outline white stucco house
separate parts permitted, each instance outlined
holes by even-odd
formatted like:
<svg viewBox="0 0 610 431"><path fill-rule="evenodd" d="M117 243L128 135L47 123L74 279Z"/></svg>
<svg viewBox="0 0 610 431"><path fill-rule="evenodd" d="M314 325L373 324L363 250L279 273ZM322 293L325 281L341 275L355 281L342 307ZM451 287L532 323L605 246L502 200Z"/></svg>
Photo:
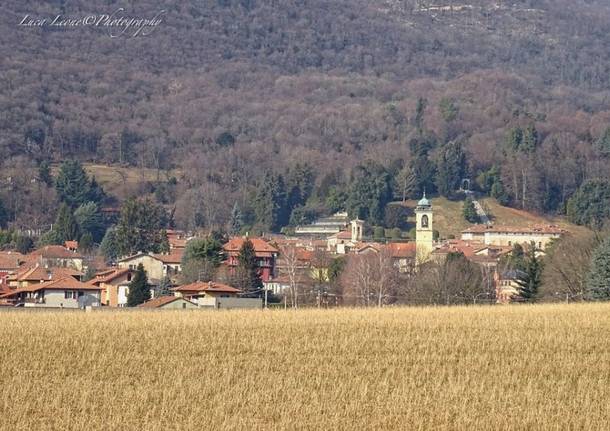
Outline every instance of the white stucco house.
<svg viewBox="0 0 610 431"><path fill-rule="evenodd" d="M101 289L100 287L78 281L72 277L64 277L58 279L36 284L21 288L14 289L7 293L0 295L0 299L4 299L16 306L31 307L62 308L70 308L75 309L101 305Z"/></svg>

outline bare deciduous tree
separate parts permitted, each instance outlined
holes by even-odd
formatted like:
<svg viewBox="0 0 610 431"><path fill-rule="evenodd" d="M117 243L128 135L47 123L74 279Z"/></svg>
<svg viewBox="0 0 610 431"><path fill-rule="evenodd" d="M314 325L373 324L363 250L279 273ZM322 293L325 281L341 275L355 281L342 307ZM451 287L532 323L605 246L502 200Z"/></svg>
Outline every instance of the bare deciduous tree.
<svg viewBox="0 0 610 431"><path fill-rule="evenodd" d="M553 244L547 256L542 281L541 293L544 298L550 300L557 299L569 301L574 300L582 300L586 289L586 278L593 252L607 235L597 232L588 232L582 235L570 235L565 237Z"/></svg>
<svg viewBox="0 0 610 431"><path fill-rule="evenodd" d="M490 299L493 295L491 284L484 279L484 272L480 266L467 260L463 255L458 253L449 255L444 262L430 262L420 269L413 284L412 302L423 304L449 305L454 304L474 304L483 298Z"/></svg>
<svg viewBox="0 0 610 431"><path fill-rule="evenodd" d="M376 306L380 307L396 301L398 289L398 271L394 264L389 250L383 249L381 251L349 256L347 264L342 277L344 303L365 306Z"/></svg>
<svg viewBox="0 0 610 431"><path fill-rule="evenodd" d="M298 308L299 300L299 296L301 293L301 286L304 280L304 269L302 264L299 259L298 250L296 246L292 245L286 245L280 248L280 256L278 264L279 273L288 279L290 301L293 308Z"/></svg>

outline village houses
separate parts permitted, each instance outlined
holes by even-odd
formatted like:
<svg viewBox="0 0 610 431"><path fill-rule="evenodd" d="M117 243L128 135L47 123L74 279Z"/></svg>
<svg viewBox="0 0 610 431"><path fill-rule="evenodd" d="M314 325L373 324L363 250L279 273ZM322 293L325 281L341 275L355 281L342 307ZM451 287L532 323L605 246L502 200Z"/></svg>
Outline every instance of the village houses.
<svg viewBox="0 0 610 431"><path fill-rule="evenodd" d="M424 194L415 207L415 240L374 241L366 236L367 224L359 219L348 221L347 214L338 214L315 222L310 226L302 226L294 237L282 235L263 237L234 236L222 246L225 259L221 265L229 279L238 268L240 251L246 240L250 240L254 248L257 269L266 290L277 296L284 295L295 281L288 276L290 268L299 272L299 283L309 280L321 282L328 281L329 258L376 253L387 253L399 273L410 276L428 262L442 263L449 255L458 253L479 266L489 281L495 285L497 303L509 303L517 291L516 279L520 275L498 267L500 260L511 252L515 244L534 244L542 254L551 242L568 232L556 226L522 227L496 226L485 224L475 225L462 231L460 239L434 240L434 208ZM68 241L63 245L44 246L25 255L15 252L0 252L0 305L74 308L87 306L126 307L132 277L139 264L143 265L151 286L151 299L145 308L224 308L261 307L261 298L248 298L238 289L224 282L215 281L180 284L183 256L190 237L183 232L168 229L169 253L139 253L121 258L114 267L99 267L92 279L84 282L84 276L90 262L78 251L78 242ZM154 287L169 279L173 286L170 297L155 297ZM294 249L292 259L286 252Z"/></svg>
<svg viewBox="0 0 610 431"><path fill-rule="evenodd" d="M140 253L120 259L117 264L120 269L128 269L135 270L139 264L143 265L152 283L160 283L166 277L173 277L181 272L183 249L175 249L167 253Z"/></svg>
<svg viewBox="0 0 610 431"><path fill-rule="evenodd" d="M279 253L278 249L262 238L252 237L253 238L243 237L232 237L227 243L223 245L223 249L226 256L225 264L229 270L229 274L233 274L239 263L239 253L246 239L250 240L254 247L255 255L260 276L263 282L267 282L275 276L276 262Z"/></svg>

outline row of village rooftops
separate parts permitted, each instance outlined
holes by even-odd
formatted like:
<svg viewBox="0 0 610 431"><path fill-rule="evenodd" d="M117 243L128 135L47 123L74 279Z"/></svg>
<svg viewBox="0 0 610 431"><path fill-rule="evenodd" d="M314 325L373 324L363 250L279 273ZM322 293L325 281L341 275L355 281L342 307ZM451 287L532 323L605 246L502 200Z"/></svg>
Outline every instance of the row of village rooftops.
<svg viewBox="0 0 610 431"><path fill-rule="evenodd" d="M413 273L417 266L428 261L442 261L448 254L457 252L474 262L495 270L500 257L511 251L514 245L535 243L541 254L551 241L568 232L555 226L519 227L477 225L463 231L461 239L436 242L432 240L433 212L431 205L427 201L417 207L416 242L400 242L380 243L369 240L364 235L365 222L361 220L352 220L346 223L340 231L320 238L318 234L310 236L288 237L281 235L247 238L253 243L259 272L266 288L280 295L288 288L282 251L291 246L296 250L300 267L304 269L313 265L315 251L337 255L388 252L402 273ZM189 237L185 232L170 231L168 235L171 252L163 254L141 253L118 260L116 267L104 268L104 262L92 262L79 253L77 242L69 241L63 246L46 246L26 255L13 252L0 252L0 304L73 308L87 306L121 307L126 305L129 285L134 270L141 263L146 270L151 284L158 285L166 276L177 281L182 268L182 256ZM237 266L239 251L246 237L233 237L223 246L226 257L222 269L230 272ZM198 292L183 297L199 306L210 306L212 297L218 297L218 292L202 288ZM228 308L233 297L235 306L246 306L248 302L231 285L228 290L222 293L223 302ZM505 285L504 291L498 291L498 298L509 299L514 283L507 282L500 274L496 274L498 289ZM100 269L94 279L86 283L81 281L88 264ZM173 307L184 303L155 298L160 307ZM332 219L344 219L346 214L338 214ZM182 296L179 285L174 296Z"/></svg>

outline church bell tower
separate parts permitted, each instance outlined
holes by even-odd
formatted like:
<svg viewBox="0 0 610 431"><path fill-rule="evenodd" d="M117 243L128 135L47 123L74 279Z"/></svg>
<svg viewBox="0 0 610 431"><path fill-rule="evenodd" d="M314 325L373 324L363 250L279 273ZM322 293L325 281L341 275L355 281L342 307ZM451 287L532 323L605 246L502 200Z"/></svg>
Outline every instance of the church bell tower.
<svg viewBox="0 0 610 431"><path fill-rule="evenodd" d="M430 256L433 250L433 214L432 207L424 192L423 197L418 203L415 210L416 216L416 263L419 265L424 263L430 260Z"/></svg>

